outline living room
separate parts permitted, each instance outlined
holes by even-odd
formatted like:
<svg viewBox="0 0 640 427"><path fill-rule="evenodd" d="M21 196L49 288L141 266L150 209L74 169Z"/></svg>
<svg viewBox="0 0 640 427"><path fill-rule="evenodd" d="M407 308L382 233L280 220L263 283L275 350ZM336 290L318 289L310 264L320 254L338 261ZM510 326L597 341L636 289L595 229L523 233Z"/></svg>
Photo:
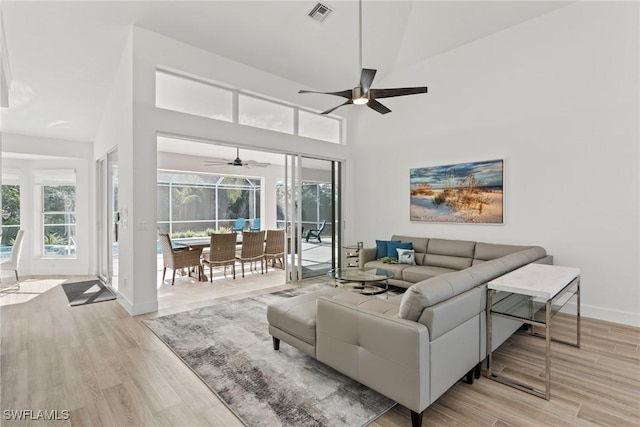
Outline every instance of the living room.
<svg viewBox="0 0 640 427"><path fill-rule="evenodd" d="M154 73L159 65L319 110L331 107L334 100L320 96L296 94L305 85L316 90L333 89L317 82L301 84L136 26L120 34L125 48L116 59L120 66L109 90L110 96L89 153L76 149L86 142L71 141L53 132L46 136L3 131L3 171L6 166L4 153L75 157L79 167L59 158L56 167L76 167L83 192L86 259L72 266L56 264L55 274L90 275L95 271L92 214L94 210L92 196L94 162L117 143L121 157L121 197L133 222L122 237L126 256L121 262L122 304L130 315L152 312L157 308L157 260L154 252L156 215L155 192L157 169L157 137L158 133L224 141L237 146L340 160L345 163L344 242L364 241L365 247L396 234L514 244L541 245L554 257L554 264L579 267L582 272L582 316L634 327L640 326L639 246L638 105L638 4L631 2L572 2L527 20L424 58L408 59L405 52L402 65L377 78L378 87L427 85L430 93L388 101L393 112L384 116L352 106L335 111L347 120L347 144L329 144L295 137L154 108ZM409 170L414 168L494 159L504 159L504 220L502 225L436 224L409 221ZM406 15L413 31L424 18L419 1ZM34 259L32 271L24 271L25 276L45 274L50 265ZM3 125L11 129L11 118L3 107ZM17 26L3 10L6 27ZM493 4L479 3L473 7L491 8ZM203 390L195 381L187 380L190 386ZM349 73L339 87L352 80ZM161 345L148 344L162 353ZM11 55L11 35L6 36ZM191 371L171 365L185 374Z"/></svg>

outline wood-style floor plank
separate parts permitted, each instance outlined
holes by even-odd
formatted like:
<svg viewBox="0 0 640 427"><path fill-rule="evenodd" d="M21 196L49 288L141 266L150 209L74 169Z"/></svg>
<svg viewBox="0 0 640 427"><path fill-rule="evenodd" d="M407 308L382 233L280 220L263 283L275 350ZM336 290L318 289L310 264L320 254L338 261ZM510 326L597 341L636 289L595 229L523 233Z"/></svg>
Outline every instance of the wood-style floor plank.
<svg viewBox="0 0 640 427"><path fill-rule="evenodd" d="M200 283L191 278L178 277L173 287L165 283L159 289L159 312L132 317L115 301L70 308L60 286L61 282L86 280L90 277L26 279L23 284L24 293L0 297L0 409L67 409L72 417L66 421L3 421L3 426L164 426L204 426L239 427L243 424L204 383L141 322L146 319L236 300L249 296L288 288L282 272L271 270L267 275L249 274L243 279L217 279L212 283ZM525 426L640 426L640 328L582 318L582 349L558 343L552 343L552 399L547 401L511 388L482 376L471 385L461 382L455 385L424 413L423 426L483 426L492 427ZM495 354L493 367L497 372L542 386L544 382L544 340L518 331ZM410 410L396 406L370 424L375 427L402 427L411 425ZM560 314L554 319L553 336L567 340L575 339L575 316ZM317 284L323 278L307 282Z"/></svg>

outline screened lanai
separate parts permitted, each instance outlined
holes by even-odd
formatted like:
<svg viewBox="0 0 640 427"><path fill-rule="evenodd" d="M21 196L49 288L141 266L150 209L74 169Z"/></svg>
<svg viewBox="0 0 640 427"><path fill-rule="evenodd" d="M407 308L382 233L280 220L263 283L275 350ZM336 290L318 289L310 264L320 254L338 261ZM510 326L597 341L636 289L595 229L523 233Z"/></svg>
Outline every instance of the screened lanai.
<svg viewBox="0 0 640 427"><path fill-rule="evenodd" d="M196 237L207 236L214 232L229 231L239 217L247 220L249 224L253 224L260 215L261 179L257 177L225 176L224 175L166 171L158 171L157 191L158 233L169 233L172 238Z"/></svg>

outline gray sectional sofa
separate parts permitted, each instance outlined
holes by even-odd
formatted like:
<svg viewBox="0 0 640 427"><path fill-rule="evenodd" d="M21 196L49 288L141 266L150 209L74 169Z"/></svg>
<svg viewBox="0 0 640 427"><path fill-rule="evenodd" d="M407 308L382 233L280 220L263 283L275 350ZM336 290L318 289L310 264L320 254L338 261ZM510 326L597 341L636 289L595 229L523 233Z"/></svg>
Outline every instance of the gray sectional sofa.
<svg viewBox="0 0 640 427"><path fill-rule="evenodd" d="M478 242L403 236L393 236L391 240L412 241L416 256L416 265L398 264L384 264L375 260L375 247L361 250L361 268L384 268L396 273L390 283L408 288L404 294L383 298L362 295L347 289L332 287L269 305L267 312L269 331L273 338L274 349L278 349L281 340L303 351L322 362L410 409L414 426L420 426L425 409L465 375L470 383L480 375L480 365L486 356L486 282L529 263L553 263L543 248L536 246L503 245ZM496 317L493 321L493 349L497 348L520 326L520 322Z"/></svg>
<svg viewBox="0 0 640 427"><path fill-rule="evenodd" d="M526 250L532 248L532 246L505 245L470 241L392 235L390 241L412 242L416 265L398 264L389 264L376 260L376 248L363 248L359 254L359 267L364 268L381 268L394 272L394 277L389 280L390 284L406 288L418 282L443 274L462 270L512 253Z"/></svg>

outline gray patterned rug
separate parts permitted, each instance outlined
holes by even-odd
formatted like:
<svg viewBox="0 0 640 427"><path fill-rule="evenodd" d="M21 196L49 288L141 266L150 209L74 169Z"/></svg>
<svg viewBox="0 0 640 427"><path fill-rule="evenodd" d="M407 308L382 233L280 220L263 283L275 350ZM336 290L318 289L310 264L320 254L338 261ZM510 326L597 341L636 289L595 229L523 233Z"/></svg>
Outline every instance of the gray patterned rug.
<svg viewBox="0 0 640 427"><path fill-rule="evenodd" d="M211 306L144 321L149 328L202 379L205 384L222 399L233 412L248 426L359 426L368 424L393 406L394 402L328 367L285 343L281 344L279 351L274 352L266 318L266 306L271 302L328 286L319 284L295 289L257 296L233 302Z"/></svg>

